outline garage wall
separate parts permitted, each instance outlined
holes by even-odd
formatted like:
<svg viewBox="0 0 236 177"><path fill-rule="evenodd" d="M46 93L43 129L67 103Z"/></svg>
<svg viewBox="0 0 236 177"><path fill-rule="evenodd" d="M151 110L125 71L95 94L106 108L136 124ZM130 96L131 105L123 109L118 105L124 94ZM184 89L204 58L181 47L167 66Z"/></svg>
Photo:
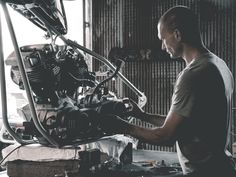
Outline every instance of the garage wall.
<svg viewBox="0 0 236 177"><path fill-rule="evenodd" d="M93 34L92 41L93 50L103 56L108 57L111 53L119 56L125 59L126 63L123 69L123 74L137 86L142 91L147 95L148 102L144 109L149 112L156 113L166 114L169 109L171 95L173 90L173 84L178 73L184 66L183 60L171 60L167 54L161 50L161 44L157 37L156 25L161 15L169 8L176 5L184 5L189 7L199 14L200 23L204 44L213 52L225 60L236 79L236 1L232 0L93 0ZM135 95L127 88L118 81L115 86L111 83L116 91L121 96L128 96L135 99ZM175 151L175 148L172 149L141 144L143 148L152 149ZM231 138L232 143L236 141L235 131L236 133L236 117L234 117L235 122L233 122ZM97 70L101 68L101 64L94 62L94 69ZM138 122L134 122L143 126L151 126ZM235 91L233 105L236 107Z"/></svg>

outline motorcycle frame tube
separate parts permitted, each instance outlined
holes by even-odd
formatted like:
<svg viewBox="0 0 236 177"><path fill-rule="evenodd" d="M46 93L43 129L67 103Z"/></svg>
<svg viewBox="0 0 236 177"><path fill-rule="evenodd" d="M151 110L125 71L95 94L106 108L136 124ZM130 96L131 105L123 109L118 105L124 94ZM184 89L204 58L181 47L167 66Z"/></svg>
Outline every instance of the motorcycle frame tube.
<svg viewBox="0 0 236 177"><path fill-rule="evenodd" d="M13 44L16 55L17 60L19 69L26 92L27 97L29 104L30 109L32 117L32 119L37 129L48 142L52 145L59 147L59 145L48 133L43 127L39 120L37 116L35 107L31 90L29 83L29 82L25 69L21 53L19 48L14 30L12 23L6 4L6 2L2 2L2 6L5 16L10 34ZM6 114L8 112L5 112L4 115L5 117L3 123L4 121L4 126L6 127L9 132L16 140L17 141L22 144L29 144L18 137L16 133L11 129L7 120ZM4 89L2 94L7 94L5 93L4 93ZM4 65L4 63L0 66ZM2 68L1 71L2 73Z"/></svg>

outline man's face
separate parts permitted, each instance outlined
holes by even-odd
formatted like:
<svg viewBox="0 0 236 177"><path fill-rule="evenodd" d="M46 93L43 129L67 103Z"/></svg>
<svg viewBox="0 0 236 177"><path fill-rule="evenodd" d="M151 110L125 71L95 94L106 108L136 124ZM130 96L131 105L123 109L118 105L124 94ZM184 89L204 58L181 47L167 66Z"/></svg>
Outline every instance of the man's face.
<svg viewBox="0 0 236 177"><path fill-rule="evenodd" d="M181 57L181 54L182 52L180 43L175 33L177 31L169 32L163 24L159 23L158 26L158 37L162 42L162 50L164 50L169 54L171 58L176 58Z"/></svg>

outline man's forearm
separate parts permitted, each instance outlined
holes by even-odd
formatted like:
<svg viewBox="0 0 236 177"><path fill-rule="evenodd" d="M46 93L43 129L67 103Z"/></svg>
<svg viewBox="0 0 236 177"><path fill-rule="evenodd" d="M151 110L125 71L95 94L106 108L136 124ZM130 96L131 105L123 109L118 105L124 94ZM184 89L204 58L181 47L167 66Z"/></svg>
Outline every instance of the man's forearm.
<svg viewBox="0 0 236 177"><path fill-rule="evenodd" d="M159 145L173 145L173 143L169 133L169 131L167 131L167 129L162 126L159 126L155 128L146 128L135 125L127 122L119 118L117 118L117 121L110 124L111 126L110 128L116 133L128 134L138 139L148 143L150 144ZM166 118L161 116L149 114L146 118L149 117L152 122L157 123L161 123L163 122L158 120L158 119L163 120Z"/></svg>
<svg viewBox="0 0 236 177"><path fill-rule="evenodd" d="M163 125L164 122L166 117L165 115L156 114L152 114L143 112L141 117L139 118L143 121L145 121L156 126L159 126Z"/></svg>
<svg viewBox="0 0 236 177"><path fill-rule="evenodd" d="M129 125L129 129L125 132L128 134L144 142L155 145L163 145L172 146L173 144L173 142L171 141L169 136L165 132L162 127L154 128L145 128L134 125Z"/></svg>

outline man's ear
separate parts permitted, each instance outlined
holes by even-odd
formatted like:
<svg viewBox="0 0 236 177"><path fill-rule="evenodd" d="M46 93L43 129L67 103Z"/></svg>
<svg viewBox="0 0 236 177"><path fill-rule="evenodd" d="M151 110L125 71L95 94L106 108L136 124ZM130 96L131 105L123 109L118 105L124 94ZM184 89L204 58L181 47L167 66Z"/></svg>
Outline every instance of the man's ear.
<svg viewBox="0 0 236 177"><path fill-rule="evenodd" d="M174 31L174 35L177 41L180 42L182 38L181 33L178 29L175 29Z"/></svg>

